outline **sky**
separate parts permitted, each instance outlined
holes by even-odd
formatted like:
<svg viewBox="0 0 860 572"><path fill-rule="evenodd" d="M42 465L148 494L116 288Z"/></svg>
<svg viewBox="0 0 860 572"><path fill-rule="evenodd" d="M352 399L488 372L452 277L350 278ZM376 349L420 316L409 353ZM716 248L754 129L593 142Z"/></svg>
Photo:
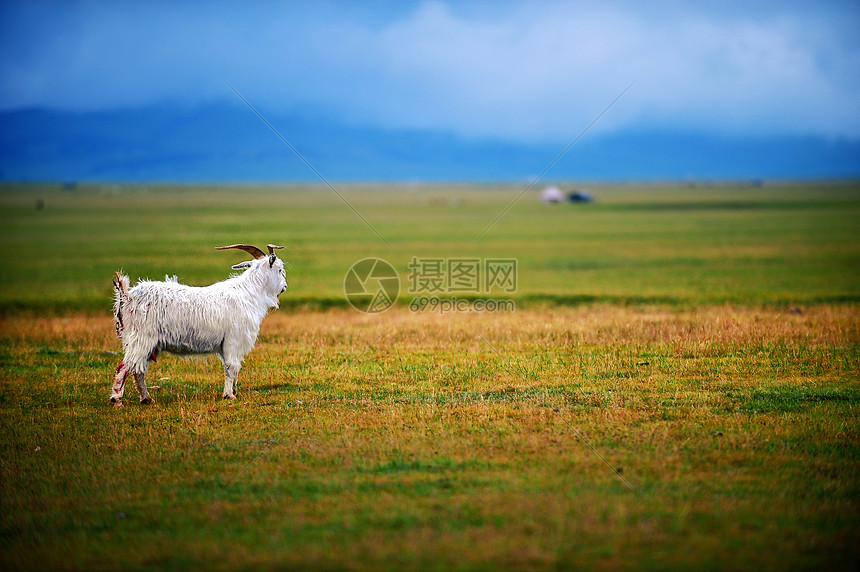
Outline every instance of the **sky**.
<svg viewBox="0 0 860 572"><path fill-rule="evenodd" d="M592 129L606 133L621 130L701 132L732 136L810 136L857 140L860 134L860 1L793 2L519 2L390 1L352 2L2 2L0 15L0 111L40 108L74 111L116 110L168 103L189 108L226 101L242 105L227 82L263 112L325 117L355 127L431 130L469 139L538 143L569 141L624 92Z"/></svg>

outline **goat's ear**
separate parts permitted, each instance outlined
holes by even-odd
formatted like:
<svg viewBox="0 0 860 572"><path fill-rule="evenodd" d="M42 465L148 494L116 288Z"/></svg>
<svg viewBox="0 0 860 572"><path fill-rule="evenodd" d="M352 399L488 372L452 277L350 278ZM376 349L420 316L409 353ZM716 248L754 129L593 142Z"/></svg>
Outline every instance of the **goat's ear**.
<svg viewBox="0 0 860 572"><path fill-rule="evenodd" d="M276 255L273 253L269 255L269 263L271 269L273 265L276 258Z"/></svg>
<svg viewBox="0 0 860 572"><path fill-rule="evenodd" d="M246 269L251 267L252 263L251 261L246 261L241 263L233 265L231 268L235 270Z"/></svg>

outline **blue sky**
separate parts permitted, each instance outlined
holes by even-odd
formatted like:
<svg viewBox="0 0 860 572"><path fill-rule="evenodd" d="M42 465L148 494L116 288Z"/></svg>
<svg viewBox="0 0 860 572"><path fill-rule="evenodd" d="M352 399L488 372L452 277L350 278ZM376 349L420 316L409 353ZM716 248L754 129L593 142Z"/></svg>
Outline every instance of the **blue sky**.
<svg viewBox="0 0 860 572"><path fill-rule="evenodd" d="M692 131L734 136L808 135L860 139L860 2L436 2L204 2L3 2L0 16L0 112L36 107L75 111L123 109L167 102L192 108L204 104L237 101L226 80L267 113L315 115L356 127L432 130L472 139L543 143L568 142L631 82L635 84L593 129L605 133L624 129Z"/></svg>

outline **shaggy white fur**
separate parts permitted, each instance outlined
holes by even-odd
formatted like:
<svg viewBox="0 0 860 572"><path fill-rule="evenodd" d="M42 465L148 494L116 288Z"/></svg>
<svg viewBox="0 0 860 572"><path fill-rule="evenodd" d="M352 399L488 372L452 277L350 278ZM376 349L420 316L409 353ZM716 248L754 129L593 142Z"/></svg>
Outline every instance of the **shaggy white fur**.
<svg viewBox="0 0 860 572"><path fill-rule="evenodd" d="M235 398L237 378L244 357L253 349L263 320L270 309L279 307L278 296L287 289L284 263L274 253L232 267L245 272L204 288L180 284L175 277L166 277L165 281L140 281L131 289L127 275L116 274L114 312L117 332L122 341L124 357L116 371L110 399L114 404L121 401L127 376L133 373L142 403L152 402L144 381L150 361L155 361L162 351L183 355L214 353L219 356L225 367L224 398Z"/></svg>

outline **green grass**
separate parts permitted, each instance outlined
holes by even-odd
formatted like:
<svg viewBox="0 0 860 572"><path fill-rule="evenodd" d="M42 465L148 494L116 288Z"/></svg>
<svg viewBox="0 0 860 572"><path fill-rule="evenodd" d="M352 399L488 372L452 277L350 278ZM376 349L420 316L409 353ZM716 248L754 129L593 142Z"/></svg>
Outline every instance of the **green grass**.
<svg viewBox="0 0 860 572"><path fill-rule="evenodd" d="M615 187L595 189L596 205L544 207L525 195L476 245L469 242L521 191L517 187L338 188L390 243L388 248L329 190L318 188L211 188L5 187L0 192L3 269L0 281L0 558L2 569L457 569L466 570L527 569L853 569L860 558L860 258L858 186L838 183L757 188ZM108 407L107 399L119 349L110 314L110 276L120 266L134 277L172 274L196 285L222 279L240 256L211 248L233 242L286 243L290 286L240 373L238 400L221 401L222 371L218 360L162 357L147 378L155 403L142 407L129 387L124 408ZM412 256L516 256L520 264L516 313L409 313L405 303L381 315L364 315L347 308L340 288L346 268L365 256L382 256L403 272Z"/></svg>
<svg viewBox="0 0 860 572"><path fill-rule="evenodd" d="M471 242L521 193L521 187L344 187L338 191L389 242L389 247L326 187L82 187L74 191L38 186L0 187L0 262L7 270L0 274L0 311L24 310L101 313L110 304L112 272L123 267L131 276L156 278L175 274L188 283L203 284L223 279L239 255L214 251L214 246L237 242L286 244L291 288L284 304L307 307L343 306L342 277L353 262L368 256L383 257L397 268L405 285L411 257L503 257L519 259L518 298L525 302L577 303L592 301L631 303L703 304L723 303L792 304L860 301L860 186L852 183L789 185L759 188L609 187L595 191L597 204L544 206L536 202L534 190L522 198L476 242ZM46 205L36 210L38 198Z"/></svg>

